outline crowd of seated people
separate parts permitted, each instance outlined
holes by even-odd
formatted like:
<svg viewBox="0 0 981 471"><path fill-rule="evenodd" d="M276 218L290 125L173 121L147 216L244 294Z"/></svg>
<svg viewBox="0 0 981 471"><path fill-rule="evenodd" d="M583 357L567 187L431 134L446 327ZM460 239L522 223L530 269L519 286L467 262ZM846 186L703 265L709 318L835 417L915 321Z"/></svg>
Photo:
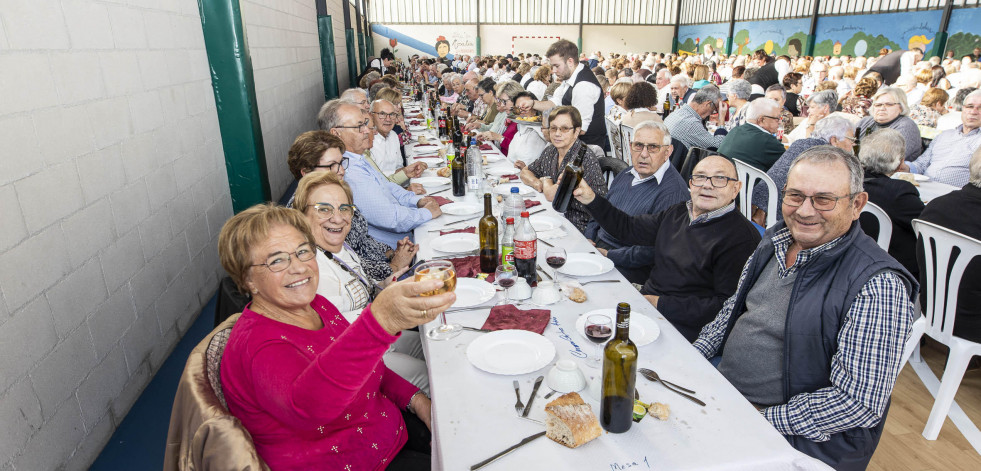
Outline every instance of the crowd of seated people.
<svg viewBox="0 0 981 471"><path fill-rule="evenodd" d="M552 201L563 166L582 153L584 175L565 217L732 383L795 448L841 469L867 463L882 431L922 272L910 221L920 216L977 238L981 233L970 207L981 209L981 74L976 61L947 59L934 67L913 49L897 74L876 67L876 58L727 55L709 48L697 55L586 53L563 39L538 54L460 56L444 61L413 56L403 63L387 50L340 98L324 103L315 119L317 129L300 134L289 150L287 162L295 180L278 206L260 205L236 215L223 228L219 248L222 263L234 282L253 299L233 328L221 370L229 409L251 434L261 457L274 468L390 464L393 469L428 469L430 405L425 360L416 328L453 303L454 295L419 297L439 282L399 281L418 253L412 230L442 214L438 202L414 181L428 166L408 160L405 145L411 140L396 68L409 67L415 80L427 84L480 141L495 144L520 170L519 179ZM741 186L732 158L765 171L777 183L778 196L758 185L752 197L753 219L746 219L735 205ZM600 164L610 150L605 119L632 128L628 167L607 181ZM958 336L981 338L977 283L981 267L972 265L958 314ZM890 178L897 170L917 173L964 188L924 205L912 183ZM876 228L860 211L869 200L883 208L894 223L889 251L880 249L869 236ZM673 143L710 150L685 179L672 164ZM767 198L777 198L778 223L763 230ZM947 128L925 146L918 125ZM541 115L542 126L517 126L515 119ZM368 438L395 434L376 448ZM861 153L853 155L855 138L862 138Z"/></svg>

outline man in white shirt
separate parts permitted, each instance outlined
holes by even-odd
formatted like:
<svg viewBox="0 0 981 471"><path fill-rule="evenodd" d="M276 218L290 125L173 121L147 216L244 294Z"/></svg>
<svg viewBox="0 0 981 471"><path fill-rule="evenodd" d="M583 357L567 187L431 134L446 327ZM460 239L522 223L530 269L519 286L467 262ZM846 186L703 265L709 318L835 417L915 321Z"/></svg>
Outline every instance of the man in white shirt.
<svg viewBox="0 0 981 471"><path fill-rule="evenodd" d="M380 172L393 182L407 187L418 195L426 192L419 184L408 184L409 179L419 177L426 168L426 164L422 162L416 162L407 166L403 166L402 148L399 136L392 130L398 121L399 113L392 103L386 100L376 100L371 105L370 115L376 131L370 153L370 157Z"/></svg>
<svg viewBox="0 0 981 471"><path fill-rule="evenodd" d="M562 83L552 95L553 100L535 101L534 109L544 112L556 106L574 106L580 113L584 132L579 138L587 144L597 145L604 149L609 147L604 118L605 111L603 91L595 75L582 63L578 62L579 53L578 48L573 42L563 39L552 44L546 53L553 72Z"/></svg>

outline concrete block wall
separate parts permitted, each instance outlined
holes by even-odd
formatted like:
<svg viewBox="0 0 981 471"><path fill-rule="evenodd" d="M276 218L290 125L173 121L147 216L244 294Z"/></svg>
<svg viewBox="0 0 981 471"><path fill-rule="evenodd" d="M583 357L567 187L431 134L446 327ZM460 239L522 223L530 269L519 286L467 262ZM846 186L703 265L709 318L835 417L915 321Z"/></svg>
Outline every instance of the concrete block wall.
<svg viewBox="0 0 981 471"><path fill-rule="evenodd" d="M232 213L216 112L196 0L51 0L0 1L0 222L0 470L86 469L217 286L219 271L216 245L219 228ZM298 85L273 76L263 90L282 106L266 108L286 123L285 108L296 101L282 89ZM314 56L304 41L289 45L295 57ZM256 61L269 68L274 59Z"/></svg>
<svg viewBox="0 0 981 471"><path fill-rule="evenodd" d="M297 135L306 131L316 129L316 114L324 101L316 7L314 2L299 0L242 0L240 4L254 73L256 93L268 173L273 199L277 200L293 180L286 164L287 151Z"/></svg>

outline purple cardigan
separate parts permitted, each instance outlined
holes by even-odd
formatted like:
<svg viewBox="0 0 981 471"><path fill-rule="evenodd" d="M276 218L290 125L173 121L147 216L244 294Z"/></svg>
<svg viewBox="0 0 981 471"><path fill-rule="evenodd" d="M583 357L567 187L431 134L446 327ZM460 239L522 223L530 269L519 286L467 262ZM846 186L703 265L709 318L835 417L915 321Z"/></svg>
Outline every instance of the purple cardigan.
<svg viewBox="0 0 981 471"><path fill-rule="evenodd" d="M231 332L221 365L221 380L230 412L240 419L253 438L259 455L274 469L383 469L405 444L407 437L401 411L418 389L389 370L382 361L382 356L399 336L388 335L371 314L369 305L353 324L349 324L332 304L318 294L311 304L324 321L324 328L313 331L275 321L246 308Z"/></svg>

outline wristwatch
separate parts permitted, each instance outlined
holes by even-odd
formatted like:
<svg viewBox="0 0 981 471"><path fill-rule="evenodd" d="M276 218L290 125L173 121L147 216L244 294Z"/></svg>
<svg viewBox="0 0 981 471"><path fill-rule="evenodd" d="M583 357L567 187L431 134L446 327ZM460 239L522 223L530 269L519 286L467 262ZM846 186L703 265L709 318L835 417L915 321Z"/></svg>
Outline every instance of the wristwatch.
<svg viewBox="0 0 981 471"><path fill-rule="evenodd" d="M417 415L412 405L412 401L416 396L421 394L422 395L428 399L429 399L429 397L424 391L420 389L410 397L410 399L407 405L406 406L406 410L412 413Z"/></svg>

